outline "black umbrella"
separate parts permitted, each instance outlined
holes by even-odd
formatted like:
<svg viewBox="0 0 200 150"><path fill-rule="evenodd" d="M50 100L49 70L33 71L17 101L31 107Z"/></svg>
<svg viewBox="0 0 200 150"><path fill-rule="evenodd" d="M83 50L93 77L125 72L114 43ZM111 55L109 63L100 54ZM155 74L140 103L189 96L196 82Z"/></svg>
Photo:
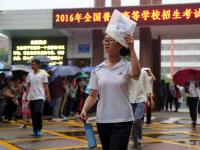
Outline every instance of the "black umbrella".
<svg viewBox="0 0 200 150"><path fill-rule="evenodd" d="M13 65L12 67L12 71L11 69L13 77L17 78L21 78L24 76L22 75L27 75L28 73L32 71L32 70L31 66L21 65Z"/></svg>

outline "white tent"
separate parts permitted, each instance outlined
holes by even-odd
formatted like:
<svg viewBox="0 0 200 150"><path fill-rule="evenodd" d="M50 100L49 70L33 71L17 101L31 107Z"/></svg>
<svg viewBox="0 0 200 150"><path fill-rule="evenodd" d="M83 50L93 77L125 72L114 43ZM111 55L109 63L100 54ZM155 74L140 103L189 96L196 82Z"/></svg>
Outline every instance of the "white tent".
<svg viewBox="0 0 200 150"><path fill-rule="evenodd" d="M7 39L8 41L8 37L5 35L1 33L0 34L0 39Z"/></svg>
<svg viewBox="0 0 200 150"><path fill-rule="evenodd" d="M0 48L3 48L8 49L8 46L9 40L8 36L4 35L5 34L0 33Z"/></svg>
<svg viewBox="0 0 200 150"><path fill-rule="evenodd" d="M4 56L5 54L5 57L9 57L8 58L8 62L7 61L7 59L6 58L4 59L0 59L2 60L0 61L5 61L5 63L7 63L10 62L9 59L10 61L10 57L8 56L11 56L10 52L11 53L9 50L10 49L9 46L9 40L8 36L4 35L5 34L0 33L0 44L1 54L1 58L4 58Z"/></svg>

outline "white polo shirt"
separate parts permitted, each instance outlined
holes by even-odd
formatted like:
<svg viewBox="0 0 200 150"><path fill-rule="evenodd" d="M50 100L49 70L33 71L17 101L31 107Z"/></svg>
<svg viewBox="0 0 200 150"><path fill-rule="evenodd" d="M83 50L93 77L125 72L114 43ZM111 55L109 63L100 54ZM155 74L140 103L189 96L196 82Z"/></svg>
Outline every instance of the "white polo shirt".
<svg viewBox="0 0 200 150"><path fill-rule="evenodd" d="M199 87L195 87L195 81L190 81L189 89L190 95L190 97L199 97Z"/></svg>
<svg viewBox="0 0 200 150"><path fill-rule="evenodd" d="M33 71L28 74L27 79L27 83L30 83L30 89L27 99L30 100L36 100L41 99L45 100L45 94L44 87L44 83L48 83L48 81L47 74L46 74L42 71L40 70L36 75Z"/></svg>
<svg viewBox="0 0 200 150"><path fill-rule="evenodd" d="M147 100L147 94L152 92L151 86L149 81L148 76L145 70L142 69L140 75L139 80L135 81L137 80L131 79L131 81L129 83L129 88L130 98L129 98L131 103L135 103L146 102Z"/></svg>
<svg viewBox="0 0 200 150"><path fill-rule="evenodd" d="M125 122L132 121L134 120L131 105L129 100L128 83L130 79L130 74L132 74L132 67L131 63L126 61L121 60L111 69L109 69L106 65L105 61L96 67L92 72L89 84L89 88L92 89L97 89L99 93L100 98L97 107L97 123L108 123Z"/></svg>

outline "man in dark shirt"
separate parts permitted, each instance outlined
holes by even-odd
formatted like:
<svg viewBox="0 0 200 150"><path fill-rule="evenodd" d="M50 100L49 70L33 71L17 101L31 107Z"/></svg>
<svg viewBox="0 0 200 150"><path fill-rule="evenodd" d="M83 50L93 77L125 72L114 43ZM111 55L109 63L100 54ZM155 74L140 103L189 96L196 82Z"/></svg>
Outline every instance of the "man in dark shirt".
<svg viewBox="0 0 200 150"><path fill-rule="evenodd" d="M55 101L53 109L53 117L52 121L56 121L57 118L58 120L61 114L60 113L60 111L61 103L64 95L65 89L64 91L63 78L61 77L57 77L55 80L54 85L55 89L54 90L54 97Z"/></svg>
<svg viewBox="0 0 200 150"><path fill-rule="evenodd" d="M0 76L0 118L2 118L4 110L6 103L6 99L4 95L3 94L3 93L5 89L8 85L8 82L7 84L5 73L1 73Z"/></svg>

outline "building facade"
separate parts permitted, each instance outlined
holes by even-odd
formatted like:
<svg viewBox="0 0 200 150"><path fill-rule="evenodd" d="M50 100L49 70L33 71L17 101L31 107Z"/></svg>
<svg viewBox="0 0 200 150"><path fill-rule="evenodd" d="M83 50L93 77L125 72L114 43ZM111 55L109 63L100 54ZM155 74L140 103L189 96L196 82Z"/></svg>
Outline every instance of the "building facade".
<svg viewBox="0 0 200 150"><path fill-rule="evenodd" d="M162 40L161 51L161 74L169 78L172 78L173 74L177 71L184 68L191 68L189 67L196 68L200 68L200 40L198 39L176 39L174 40Z"/></svg>

